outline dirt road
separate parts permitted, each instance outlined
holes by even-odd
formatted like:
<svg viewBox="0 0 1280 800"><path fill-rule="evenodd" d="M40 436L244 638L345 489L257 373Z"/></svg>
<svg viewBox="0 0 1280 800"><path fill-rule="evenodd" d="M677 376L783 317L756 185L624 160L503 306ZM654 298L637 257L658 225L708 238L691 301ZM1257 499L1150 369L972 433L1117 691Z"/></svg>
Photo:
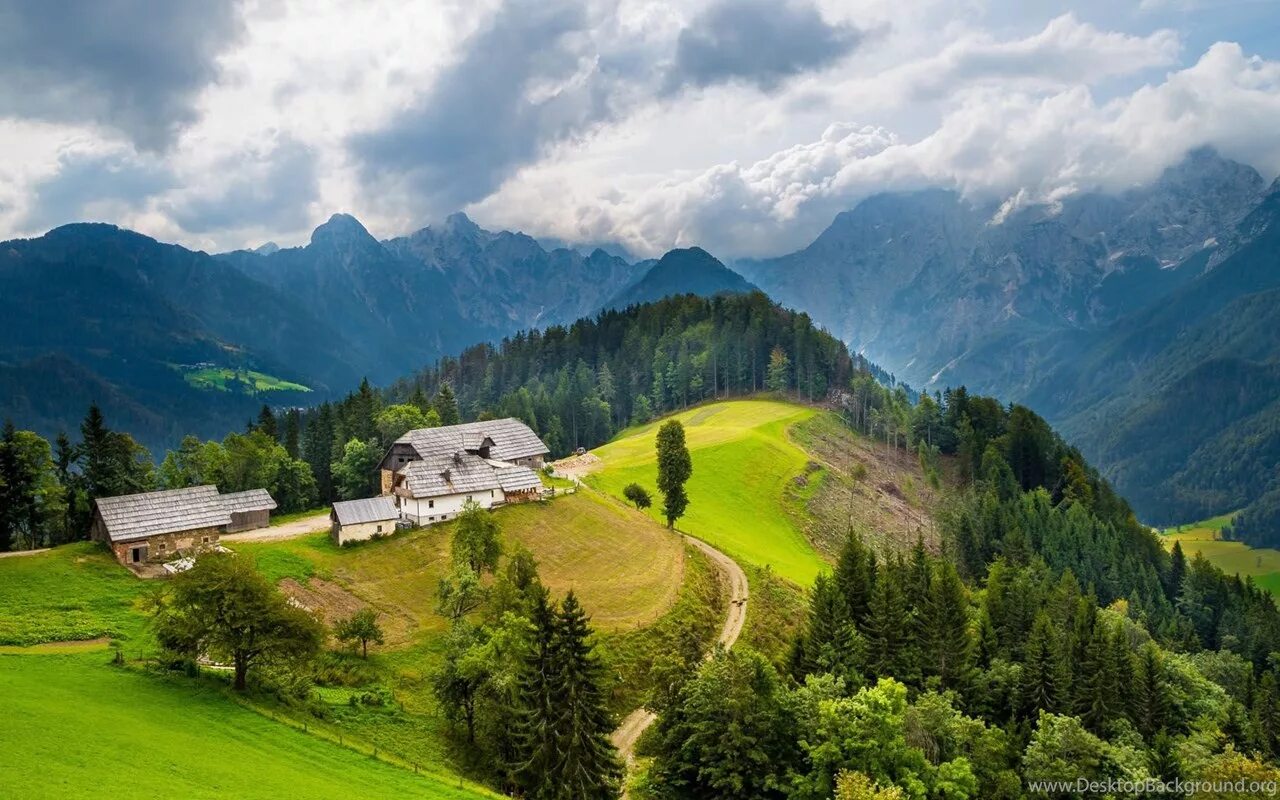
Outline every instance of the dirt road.
<svg viewBox="0 0 1280 800"><path fill-rule="evenodd" d="M701 550L723 574L729 583L729 608L717 642L727 648L731 647L740 635L745 622L748 585L746 575L738 564L726 555L701 540L685 535L684 540ZM643 708L638 708L626 717L610 737L612 742L625 762L629 764L633 758L635 744L643 733L657 718L653 713Z"/></svg>
<svg viewBox="0 0 1280 800"><path fill-rule="evenodd" d="M288 539L328 529L330 525L329 512L321 512L314 515L300 518L280 525L261 529L232 534L227 534L220 537L220 542L245 542L272 541Z"/></svg>

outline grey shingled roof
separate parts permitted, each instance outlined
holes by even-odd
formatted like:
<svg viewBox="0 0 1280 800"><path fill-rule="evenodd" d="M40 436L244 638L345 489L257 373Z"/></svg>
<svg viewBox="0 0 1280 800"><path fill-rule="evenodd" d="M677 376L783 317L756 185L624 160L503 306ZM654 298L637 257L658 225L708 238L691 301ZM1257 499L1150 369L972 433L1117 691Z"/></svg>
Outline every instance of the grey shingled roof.
<svg viewBox="0 0 1280 800"><path fill-rule="evenodd" d="M542 489L542 483L537 474L527 467L512 465L495 466L495 473L500 486L504 492L524 492Z"/></svg>
<svg viewBox="0 0 1280 800"><path fill-rule="evenodd" d="M432 456L449 455L458 450L476 449L485 435L493 441L490 457L506 461L548 454L548 448L526 424L514 418L505 418L434 428L416 429L405 434L396 442L410 444L422 459L426 459Z"/></svg>
<svg viewBox="0 0 1280 800"><path fill-rule="evenodd" d="M497 489L499 485L495 470L482 458L459 451L455 454L433 456L406 464L400 471L405 478L404 485L411 497L418 498L436 497Z"/></svg>
<svg viewBox="0 0 1280 800"><path fill-rule="evenodd" d="M111 542L124 541L144 538L156 535L230 524L230 515L215 486L207 485L195 487L97 499L96 504Z"/></svg>
<svg viewBox="0 0 1280 800"><path fill-rule="evenodd" d="M345 525L392 520L399 518L399 511L396 505L394 496L381 496L380 497L333 502L333 513L336 517L340 525Z"/></svg>
<svg viewBox="0 0 1280 800"><path fill-rule="evenodd" d="M269 511L277 508L277 503L266 489L255 489L241 492L219 495L228 513L237 513L257 511Z"/></svg>

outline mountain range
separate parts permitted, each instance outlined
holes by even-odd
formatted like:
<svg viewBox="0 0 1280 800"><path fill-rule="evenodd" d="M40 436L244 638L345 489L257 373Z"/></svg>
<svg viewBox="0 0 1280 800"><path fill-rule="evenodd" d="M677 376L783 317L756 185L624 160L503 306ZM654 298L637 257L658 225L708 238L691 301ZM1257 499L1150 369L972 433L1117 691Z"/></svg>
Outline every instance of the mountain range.
<svg viewBox="0 0 1280 800"><path fill-rule="evenodd" d="M779 258L737 261L733 266L782 303L804 309L870 359L894 370L897 378L925 391L964 384L977 391L1032 405L1095 461L1148 522L1180 522L1239 509L1280 486L1276 463L1280 462L1280 343L1276 289L1280 288L1280 181L1270 186L1255 170L1206 150L1196 150L1149 185L1116 195L1082 194L1053 205L982 205L941 189L875 196L839 216L808 248Z"/></svg>
<svg viewBox="0 0 1280 800"><path fill-rule="evenodd" d="M155 449L173 446L184 433L218 437L244 424L263 402L278 406L301 405L349 391L363 378L382 384L480 341L495 340L520 330L569 323L615 305L681 293L709 294L750 289L744 280L703 251L674 251L666 259L631 263L600 248L585 253L566 247L549 249L523 233L485 231L461 213L404 237L378 241L351 215L336 214L315 230L306 246L282 249L274 245L216 255L189 250L107 224L68 224L38 238L0 243L0 415L47 435L74 428L91 402L100 404L110 420Z"/></svg>

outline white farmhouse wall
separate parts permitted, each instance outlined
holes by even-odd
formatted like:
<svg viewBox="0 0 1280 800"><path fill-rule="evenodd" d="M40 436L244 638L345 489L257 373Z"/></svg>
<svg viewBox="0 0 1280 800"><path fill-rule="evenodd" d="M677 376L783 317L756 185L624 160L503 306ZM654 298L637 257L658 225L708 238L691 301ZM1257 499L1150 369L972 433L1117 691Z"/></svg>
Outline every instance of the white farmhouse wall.
<svg viewBox="0 0 1280 800"><path fill-rule="evenodd" d="M400 503L402 517L420 526L453 519L462 512L464 506L468 499L473 499L481 508L488 508L506 501L501 489L475 491L471 493L450 495L427 499L401 498Z"/></svg>
<svg viewBox="0 0 1280 800"><path fill-rule="evenodd" d="M389 535L395 532L395 520L385 520L372 522L351 524L343 526L335 524L336 540L339 545L354 541L363 541L371 539L376 535Z"/></svg>

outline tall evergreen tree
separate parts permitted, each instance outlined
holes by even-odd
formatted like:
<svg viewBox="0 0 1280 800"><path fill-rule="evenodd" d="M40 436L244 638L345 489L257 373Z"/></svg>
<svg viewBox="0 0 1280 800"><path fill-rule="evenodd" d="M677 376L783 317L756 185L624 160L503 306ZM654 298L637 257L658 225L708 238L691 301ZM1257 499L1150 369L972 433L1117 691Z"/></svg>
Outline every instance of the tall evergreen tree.
<svg viewBox="0 0 1280 800"><path fill-rule="evenodd" d="M1062 664L1056 634L1047 613L1041 611L1036 617L1026 645L1020 693L1020 706L1025 719L1035 719L1039 711L1056 712L1059 706Z"/></svg>
<svg viewBox="0 0 1280 800"><path fill-rule="evenodd" d="M272 409L267 404L263 404L260 410L257 422L254 427L274 440L279 440L279 433L277 419Z"/></svg>
<svg viewBox="0 0 1280 800"><path fill-rule="evenodd" d="M660 427L656 442L658 475L657 484L664 497L663 512L669 528L673 528L676 520L683 516L688 504L688 497L685 491L685 484L692 473L692 464L690 455L685 443L685 433L682 424L677 420L669 420Z"/></svg>
<svg viewBox="0 0 1280 800"><path fill-rule="evenodd" d="M909 660L911 654L908 647L911 633L911 614L902 588L904 567L899 563L887 562L877 574L871 597L868 617L865 627L867 651L867 667L877 676L884 677L889 676L908 679L916 672Z"/></svg>
<svg viewBox="0 0 1280 800"><path fill-rule="evenodd" d="M864 624L868 614L875 572L874 556L863 543L861 537L851 530L847 535L837 560L834 575L835 583L843 597L851 619L859 628Z"/></svg>
<svg viewBox="0 0 1280 800"><path fill-rule="evenodd" d="M557 709L557 614L545 588L537 587L528 618L532 628L532 641L518 675L512 737L513 762L508 768L519 788L527 795L534 798L554 797L556 786L552 783L557 756L557 743L555 738Z"/></svg>
<svg viewBox="0 0 1280 800"><path fill-rule="evenodd" d="M942 561L936 565L931 576L930 593L923 651L924 660L928 665L928 673L937 676L942 688L956 690L964 694L972 681L974 650L968 615L968 603L963 584L951 562Z"/></svg>
<svg viewBox="0 0 1280 800"><path fill-rule="evenodd" d="M616 752L608 738L613 728L602 689L600 665L591 651L588 618L571 590L564 599L558 616L555 649L555 711L553 736L556 755L546 782L554 790L538 796L553 797L557 800L611 800L618 796L621 769Z"/></svg>
<svg viewBox="0 0 1280 800"><path fill-rule="evenodd" d="M459 424L461 420L458 401L455 395L453 387L448 381L441 383L433 400L432 406L439 417L441 425L446 426Z"/></svg>
<svg viewBox="0 0 1280 800"><path fill-rule="evenodd" d="M1138 730L1150 742L1156 734L1164 730L1167 724L1170 700L1168 683L1159 649L1154 643L1149 642L1142 648L1137 660L1133 685L1132 702L1134 721Z"/></svg>
<svg viewBox="0 0 1280 800"><path fill-rule="evenodd" d="M283 444L290 458L296 459L300 458L301 434L301 415L298 409L289 409L285 416L285 425L283 439Z"/></svg>

